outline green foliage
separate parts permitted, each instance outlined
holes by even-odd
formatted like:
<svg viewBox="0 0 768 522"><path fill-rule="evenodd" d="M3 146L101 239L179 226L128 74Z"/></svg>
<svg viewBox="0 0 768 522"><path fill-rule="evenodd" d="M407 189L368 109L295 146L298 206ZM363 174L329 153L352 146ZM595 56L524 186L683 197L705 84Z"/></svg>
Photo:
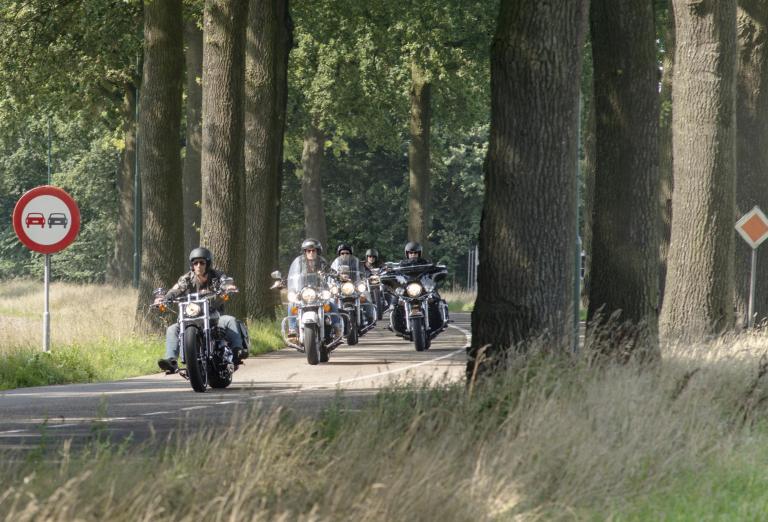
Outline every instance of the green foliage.
<svg viewBox="0 0 768 522"><path fill-rule="evenodd" d="M134 339L118 343L105 341L73 346L55 347L47 353L31 349L23 349L0 354L0 389L8 389L55 384L80 383L113 380L156 372L156 360L161 349L159 342Z"/></svg>

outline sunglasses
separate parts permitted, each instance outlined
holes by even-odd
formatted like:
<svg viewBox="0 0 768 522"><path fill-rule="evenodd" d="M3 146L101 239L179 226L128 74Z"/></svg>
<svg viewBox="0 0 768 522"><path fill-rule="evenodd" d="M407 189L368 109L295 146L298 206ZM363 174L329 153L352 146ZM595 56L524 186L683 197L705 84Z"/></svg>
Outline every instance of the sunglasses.
<svg viewBox="0 0 768 522"><path fill-rule="evenodd" d="M315 253L316 251L316 249L305 249L305 252L310 253Z"/></svg>
<svg viewBox="0 0 768 522"><path fill-rule="evenodd" d="M204 260L195 260L192 262L192 266L202 265L206 265L206 261Z"/></svg>
<svg viewBox="0 0 768 522"><path fill-rule="evenodd" d="M410 255L417 255L420 253L416 251L408 251L407 254Z"/></svg>
<svg viewBox="0 0 768 522"><path fill-rule="evenodd" d="M341 250L340 255L350 255L351 253L347 251L342 251Z"/></svg>

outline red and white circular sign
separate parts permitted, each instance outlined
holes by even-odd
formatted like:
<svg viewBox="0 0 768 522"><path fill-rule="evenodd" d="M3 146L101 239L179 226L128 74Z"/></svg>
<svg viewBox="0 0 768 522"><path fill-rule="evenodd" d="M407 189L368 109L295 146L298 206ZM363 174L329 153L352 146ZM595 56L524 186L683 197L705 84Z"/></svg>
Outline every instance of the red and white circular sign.
<svg viewBox="0 0 768 522"><path fill-rule="evenodd" d="M23 194L15 206L13 214L13 223L14 229L21 242L31 250L45 254L50 254L58 252L64 249L72 243L78 234L80 225L80 213L76 202L62 189L47 185L34 188Z"/></svg>

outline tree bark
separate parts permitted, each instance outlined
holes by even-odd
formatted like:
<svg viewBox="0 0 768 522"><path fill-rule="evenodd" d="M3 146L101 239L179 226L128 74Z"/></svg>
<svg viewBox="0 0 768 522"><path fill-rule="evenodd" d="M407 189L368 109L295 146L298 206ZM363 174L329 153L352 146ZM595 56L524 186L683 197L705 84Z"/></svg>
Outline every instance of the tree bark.
<svg viewBox="0 0 768 522"><path fill-rule="evenodd" d="M485 195L480 235L478 293L472 318L472 343L468 354L467 375L469 379L492 369L507 356L526 349L526 342L543 335L547 347L557 352L569 350L574 340L573 321L577 202L574 189L577 180L580 76L583 39L588 12L588 0L562 3L503 0L491 52L491 132L485 172Z"/></svg>
<svg viewBox="0 0 768 522"><path fill-rule="evenodd" d="M415 62L411 68L412 75L410 93L410 121L409 128L410 132L409 155L408 239L426 245L431 226L430 217L430 144L431 96L431 86L425 76L425 72Z"/></svg>
<svg viewBox="0 0 768 522"><path fill-rule="evenodd" d="M117 286L126 286L131 284L133 271L134 232L134 189L136 149L136 88L131 85L126 85L124 94L122 110L124 148L121 155L117 184L118 192L118 216L114 252L107 271L107 283Z"/></svg>
<svg viewBox="0 0 768 522"><path fill-rule="evenodd" d="M676 50L673 92L674 111L673 116L674 184L671 237L666 288L660 324L662 336L670 340L680 338L695 339L722 332L733 326L734 271L735 155L736 0L673 0L676 25Z"/></svg>
<svg viewBox="0 0 768 522"><path fill-rule="evenodd" d="M321 166L324 150L324 135L316 126L310 125L305 134L302 156L302 196L304 204L305 236L320 240L326 252L331 252L331 247L327 243L327 232L322 193L321 174Z"/></svg>
<svg viewBox="0 0 768 522"><path fill-rule="evenodd" d="M139 331L145 331L160 324L157 314L150 314L147 307L151 303L153 288L167 287L175 282L185 266L183 252L183 234L180 217L183 211L181 200L181 162L179 142L180 132L182 84L184 62L183 49L182 0L170 0L163 2L144 2L144 56L142 86L139 103L139 151L143 214L142 261L136 317L136 326Z"/></svg>
<svg viewBox="0 0 768 522"><path fill-rule="evenodd" d="M248 9L247 1L206 0L204 11L204 48L202 117L203 121L201 166L202 180L202 214L201 243L213 252L214 265L235 279L236 284L245 285L246 277L244 256L245 216L246 211L243 146L244 63L245 33ZM228 312L241 317L245 311L244 299L235 299L228 307Z"/></svg>
<svg viewBox="0 0 768 522"><path fill-rule="evenodd" d="M663 30L665 51L662 61L662 71L660 93L660 128L659 132L660 144L660 186L659 199L660 211L659 276L659 309L662 306L666 284L667 262L671 231L673 180L672 116L673 109L672 100L672 83L674 67L675 41L674 12L670 4L666 9L667 14Z"/></svg>
<svg viewBox="0 0 768 522"><path fill-rule="evenodd" d="M596 130L594 96L594 70L591 52L585 53L584 60L589 62L583 64L583 69L588 76L588 81L583 85L582 100L582 144L584 156L581 173L584 184L583 204L584 212L582 219L583 223L582 238L582 249L586 255L583 261L584 267L584 275L580 291L581 307L587 309L589 301L589 290L591 285L592 231L592 217L595 195Z"/></svg>
<svg viewBox="0 0 768 522"><path fill-rule="evenodd" d="M658 134L659 108L654 15L653 4L646 0L592 0L591 9L597 146L592 248L592 268L588 313L588 338L594 340L599 336L601 343L591 348L624 360L635 354L643 359L658 357L659 227L658 197L659 191L659 141Z"/></svg>
<svg viewBox="0 0 768 522"><path fill-rule="evenodd" d="M739 55L736 104L737 112L737 172L736 213L738 218L758 204L764 212L768 210L768 184L765 179L768 172L768 122L765 117L768 112L768 52L766 24L768 20L768 0L741 0L737 16L737 32ZM737 322L745 327L747 323L752 248L737 235L735 272ZM755 324L765 320L768 315L768 256L764 244L757 252L757 278L754 304Z"/></svg>
<svg viewBox="0 0 768 522"><path fill-rule="evenodd" d="M188 252L200 245L201 205L202 192L201 185L202 106L202 72L203 50L203 34L194 17L188 17L184 24L186 47L185 57L186 61L186 143L183 170L184 230L185 251Z"/></svg>
<svg viewBox="0 0 768 522"><path fill-rule="evenodd" d="M291 39L291 31L288 0L252 0L249 12L246 49L245 112L245 170L248 205L246 211L246 260L248 271L245 292L249 317L274 320L278 294L270 289L270 274L277 266L280 189L282 165L282 146L285 127L287 92L287 62Z"/></svg>

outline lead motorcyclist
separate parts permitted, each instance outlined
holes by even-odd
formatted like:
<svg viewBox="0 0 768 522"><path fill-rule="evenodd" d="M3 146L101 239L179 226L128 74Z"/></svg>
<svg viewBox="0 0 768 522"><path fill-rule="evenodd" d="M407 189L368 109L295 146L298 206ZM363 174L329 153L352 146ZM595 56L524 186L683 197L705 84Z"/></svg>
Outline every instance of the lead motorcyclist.
<svg viewBox="0 0 768 522"><path fill-rule="evenodd" d="M229 289L232 285L224 286L221 281L227 276L222 272L213 268L213 255L207 248L197 247L191 251L189 255L190 271L180 277L178 281L168 292L155 298L154 304L159 304L193 293L212 293ZM236 318L230 315L223 315L223 300L215 299L211 302L210 310L220 314L217 322L218 326L224 329L225 335L235 357L235 362L239 365L239 355L243 346L242 336L239 331ZM180 347L178 342L179 330L179 323L174 323L166 329L166 349L165 358L158 360L158 366L167 373L178 373L178 359Z"/></svg>

